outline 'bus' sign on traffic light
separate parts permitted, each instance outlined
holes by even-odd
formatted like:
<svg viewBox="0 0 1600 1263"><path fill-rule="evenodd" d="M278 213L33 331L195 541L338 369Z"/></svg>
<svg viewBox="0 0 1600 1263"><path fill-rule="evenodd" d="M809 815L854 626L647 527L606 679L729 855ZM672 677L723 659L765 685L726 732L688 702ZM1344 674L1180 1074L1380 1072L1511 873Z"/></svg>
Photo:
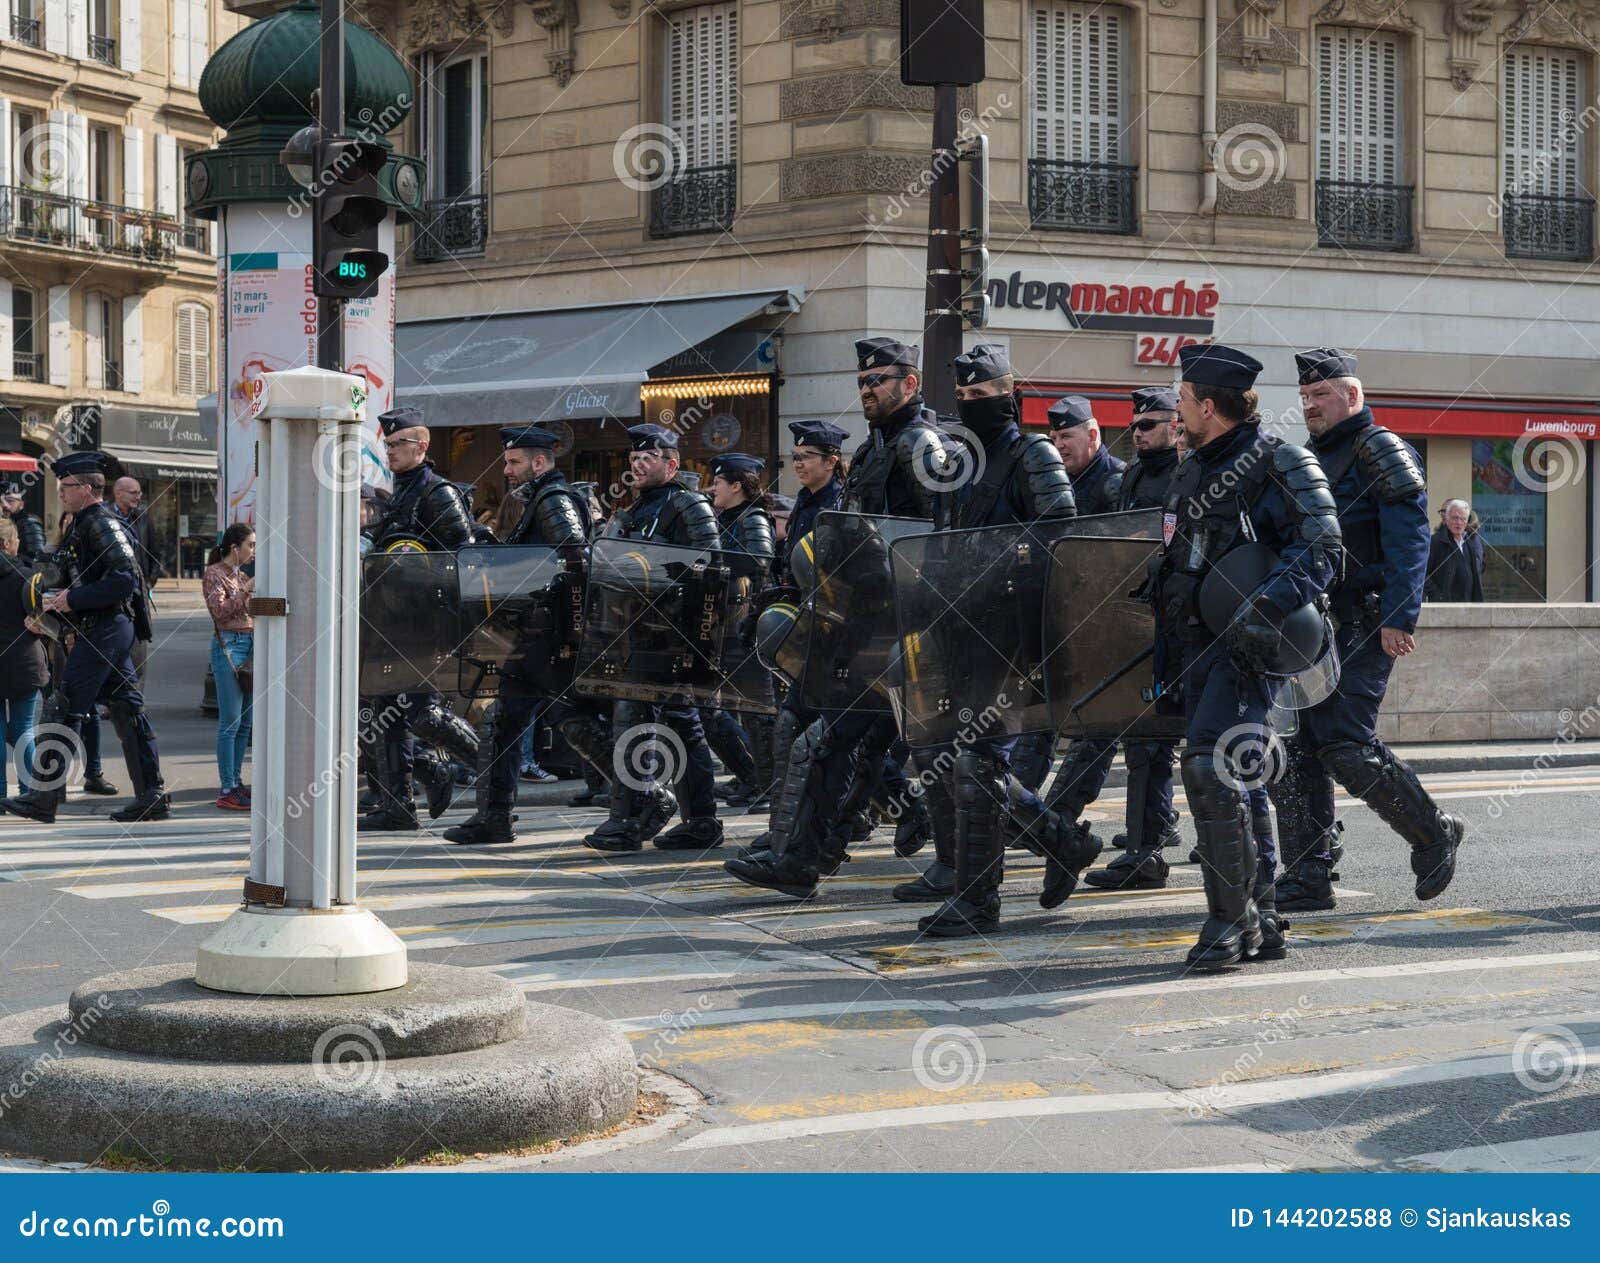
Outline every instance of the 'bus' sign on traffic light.
<svg viewBox="0 0 1600 1263"><path fill-rule="evenodd" d="M379 247L379 229L390 209L382 196L377 176L389 158L387 149L378 144L346 137L335 137L322 140L317 147L317 191L313 233L314 291L318 296L347 299L369 297L376 293L378 280L389 266L389 258Z"/></svg>

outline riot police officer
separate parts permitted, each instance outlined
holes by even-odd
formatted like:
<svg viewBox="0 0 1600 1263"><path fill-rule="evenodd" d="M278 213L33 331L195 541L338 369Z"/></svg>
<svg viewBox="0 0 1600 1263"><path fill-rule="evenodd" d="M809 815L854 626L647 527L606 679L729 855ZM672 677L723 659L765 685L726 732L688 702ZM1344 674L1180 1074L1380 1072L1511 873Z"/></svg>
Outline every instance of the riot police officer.
<svg viewBox="0 0 1600 1263"><path fill-rule="evenodd" d="M461 489L437 473L428 457L430 435L419 408L396 408L379 416L389 467L396 483L386 511L364 533L373 540L373 551L455 551L474 540L475 524ZM377 699L376 712L391 716L380 737L382 754L380 767L383 801L358 822L362 830L416 830L418 823L412 787L418 761L415 737L442 747L472 767L477 761L478 741L470 725L447 707L437 690ZM444 760L429 757L430 809L436 817L448 802L452 774Z"/></svg>
<svg viewBox="0 0 1600 1263"><path fill-rule="evenodd" d="M522 735L536 715L546 723L560 723L566 704L548 699L517 669L514 658L500 673L490 736L479 744L479 809L461 824L443 832L448 841L463 844L507 843L514 840L512 809L515 804ZM511 493L523 503L521 515L502 543L511 546L535 546L580 551L590 536L588 504L568 483L554 462L559 436L536 426L501 427L503 472ZM526 645L530 654L550 650L553 645Z"/></svg>
<svg viewBox="0 0 1600 1263"><path fill-rule="evenodd" d="M1271 862L1260 857L1241 787L1252 780L1250 767L1271 739L1267 724L1276 689L1273 669L1281 666L1290 632L1303 640L1308 620L1320 639L1323 619L1317 601L1333 577L1339 550L1339 523L1322 468L1310 452L1261 433L1253 385L1262 365L1247 353L1216 343L1182 348L1178 411L1192 455L1175 471L1164 507L1164 547L1155 581L1158 681L1180 690L1187 724L1181 772L1198 839L1209 916L1187 961L1200 970L1219 969L1251 958L1281 958L1287 950L1272 901ZM1243 574L1246 562L1266 568L1261 582Z"/></svg>
<svg viewBox="0 0 1600 1263"><path fill-rule="evenodd" d="M736 452L719 455L709 462L711 477L709 494L717 517L723 550L756 558L761 563L761 589L769 582L776 555L775 529L763 488L765 461L749 454ZM740 718L726 708L702 707L701 718L709 746L735 778L724 798L732 806L765 805L773 777L772 716L752 713ZM761 700L770 705L774 699L769 676L754 672L761 682ZM739 630L753 648L753 618L750 625Z"/></svg>
<svg viewBox="0 0 1600 1263"><path fill-rule="evenodd" d="M1080 516L1114 512L1120 505L1121 488L1126 466L1103 444L1101 431L1089 399L1082 395L1069 395L1060 399L1047 410L1050 437L1061 457L1071 481Z"/></svg>
<svg viewBox="0 0 1600 1263"><path fill-rule="evenodd" d="M1173 743L1148 740L1125 740L1121 743L1128 777L1125 814L1126 832L1115 839L1123 853L1104 868L1085 875L1085 884L1106 889L1157 889L1164 886L1170 870L1161 850L1178 844L1172 786L1176 749ZM1119 509L1126 511L1161 507L1179 458L1176 443L1177 394L1166 386L1134 389L1131 431L1135 460L1126 466L1122 479ZM1090 798L1096 797L1103 786L1103 776Z"/></svg>
<svg viewBox="0 0 1600 1263"><path fill-rule="evenodd" d="M894 741L896 726L892 714L866 710L836 710L804 728L794 742L772 811L771 850L731 859L724 868L745 883L805 898L815 890L820 867L835 867L843 855L823 855L824 844L840 838L834 828L863 756L869 771L880 764ZM944 446L937 414L922 400L918 348L885 336L856 341L858 393L870 432L849 463L840 508L862 514L933 519L934 495L944 471ZM954 838L949 826L954 809L932 810L939 859L930 879L895 888L896 898L942 901L953 889Z"/></svg>
<svg viewBox="0 0 1600 1263"><path fill-rule="evenodd" d="M1337 623L1341 678L1332 695L1298 714L1298 729L1288 742L1285 776L1269 791L1278 810L1286 875L1278 883L1278 905L1285 910L1334 908L1332 873L1340 851L1333 799L1335 779L1409 843L1417 898L1428 901L1443 892L1452 879L1466 822L1441 810L1414 774L1376 735L1376 718L1395 660L1413 651L1430 544L1424 476L1414 452L1399 436L1375 422L1363 398L1356 357L1333 348L1318 348L1296 355L1301 399L1311 447L1326 470L1337 506L1345 557L1343 577L1329 591Z"/></svg>
<svg viewBox="0 0 1600 1263"><path fill-rule="evenodd" d="M119 822L162 820L169 815L170 800L164 788L155 735L146 714L131 653L135 640L150 641L152 633L136 542L128 525L103 500L107 456L97 452L74 452L52 463L64 509L74 515L71 530L54 555L63 586L43 603L43 611L61 615L73 628L74 640L57 688L47 702L40 722L59 725L79 736L98 704L104 704L119 737L136 795L132 803L110 817ZM50 824L65 793L67 774L63 752L36 755L33 787L4 802L7 811Z"/></svg>
<svg viewBox="0 0 1600 1263"><path fill-rule="evenodd" d="M970 476L941 498L935 522L950 531L1075 516L1074 493L1059 453L1042 434L1022 434L1014 375L1004 348L981 343L954 360L958 412L965 431L962 441L979 451ZM935 937L962 937L998 928L1005 845L1003 825L1007 800L1008 757L1015 738L979 737L966 746L955 746L950 794L955 806L955 854L953 891L936 912L919 920L919 929ZM989 605L987 574L1004 584L1006 569L996 558L975 557L958 595L981 607Z"/></svg>
<svg viewBox="0 0 1600 1263"><path fill-rule="evenodd" d="M46 559L49 551L43 524L38 517L26 511L23 490L19 484L9 481L0 484L0 511L10 518L18 531L19 541L17 560L23 567L31 567Z"/></svg>
<svg viewBox="0 0 1600 1263"><path fill-rule="evenodd" d="M632 766L637 752L619 746L613 758L610 743L594 723L563 724L563 731L579 755L610 776L609 819L583 839L586 846L605 852L635 852L650 838L661 849L704 849L721 845L722 827L715 810L713 762L696 707L686 699L660 704L618 700L613 707L613 728L617 742L637 741L644 750L658 723L669 727L682 745L686 766L676 770L682 798L682 823L657 837L679 805L671 790L646 780L644 763L624 777L619 766L625 759ZM679 474L678 435L663 426L648 424L630 428L630 471L636 495L631 505L616 512L605 532L607 537L644 540L697 549L717 549L721 543L717 520L706 495L689 488Z"/></svg>

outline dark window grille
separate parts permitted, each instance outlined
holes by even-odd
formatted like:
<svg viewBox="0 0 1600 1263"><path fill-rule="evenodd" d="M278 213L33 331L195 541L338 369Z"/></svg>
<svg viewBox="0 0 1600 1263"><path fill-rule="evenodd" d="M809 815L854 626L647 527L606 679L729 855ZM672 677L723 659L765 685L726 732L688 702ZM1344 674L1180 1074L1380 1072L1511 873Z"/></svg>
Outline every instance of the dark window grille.
<svg viewBox="0 0 1600 1263"><path fill-rule="evenodd" d="M38 382L43 380L44 368L43 355L38 353L13 352L13 371L14 379Z"/></svg>
<svg viewBox="0 0 1600 1263"><path fill-rule="evenodd" d="M12 13L10 22L11 36L15 41L37 49L42 47L42 22L38 17L27 17Z"/></svg>
<svg viewBox="0 0 1600 1263"><path fill-rule="evenodd" d="M1504 197L1502 211L1506 257L1576 262L1588 262L1593 260L1595 199L1584 197L1562 197L1515 194Z"/></svg>
<svg viewBox="0 0 1600 1263"><path fill-rule="evenodd" d="M116 65L116 41L113 37L91 34L88 37L88 52L90 58L107 65Z"/></svg>
<svg viewBox="0 0 1600 1263"><path fill-rule="evenodd" d="M685 169L671 180L651 191L649 234L653 239L729 230L733 223L737 197L736 164L727 164Z"/></svg>
<svg viewBox="0 0 1600 1263"><path fill-rule="evenodd" d="M1137 166L1047 159L1029 160L1029 204L1032 226L1057 230L1128 235L1138 234L1136 195Z"/></svg>
<svg viewBox="0 0 1600 1263"><path fill-rule="evenodd" d="M424 204L422 217L415 224L412 252L415 262L428 263L481 254L485 250L487 239L487 196L434 200Z"/></svg>
<svg viewBox="0 0 1600 1263"><path fill-rule="evenodd" d="M1316 182L1316 221L1319 246L1372 251L1404 252L1414 249L1412 221L1413 186L1321 179Z"/></svg>

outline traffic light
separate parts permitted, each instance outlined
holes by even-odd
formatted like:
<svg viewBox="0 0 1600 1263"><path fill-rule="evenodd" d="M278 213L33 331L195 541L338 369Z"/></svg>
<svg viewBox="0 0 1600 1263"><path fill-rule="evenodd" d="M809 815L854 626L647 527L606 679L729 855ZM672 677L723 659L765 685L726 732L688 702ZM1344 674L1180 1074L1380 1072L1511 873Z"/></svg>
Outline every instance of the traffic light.
<svg viewBox="0 0 1600 1263"><path fill-rule="evenodd" d="M317 187L313 225L314 292L317 296L344 299L369 297L376 293L378 280L389 265L388 255L379 249L379 229L389 210L381 192L377 175L388 160L388 151L380 144L347 137L329 137L316 143Z"/></svg>

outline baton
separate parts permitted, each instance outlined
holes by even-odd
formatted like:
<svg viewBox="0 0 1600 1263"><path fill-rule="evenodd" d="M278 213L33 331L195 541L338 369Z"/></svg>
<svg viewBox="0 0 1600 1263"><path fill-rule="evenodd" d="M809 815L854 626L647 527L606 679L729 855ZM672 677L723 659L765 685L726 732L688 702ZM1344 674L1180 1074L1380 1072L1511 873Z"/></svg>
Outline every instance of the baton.
<svg viewBox="0 0 1600 1263"><path fill-rule="evenodd" d="M1154 654L1154 644L1141 651L1107 675L1088 691L1069 705L1069 712L1075 714Z"/></svg>

